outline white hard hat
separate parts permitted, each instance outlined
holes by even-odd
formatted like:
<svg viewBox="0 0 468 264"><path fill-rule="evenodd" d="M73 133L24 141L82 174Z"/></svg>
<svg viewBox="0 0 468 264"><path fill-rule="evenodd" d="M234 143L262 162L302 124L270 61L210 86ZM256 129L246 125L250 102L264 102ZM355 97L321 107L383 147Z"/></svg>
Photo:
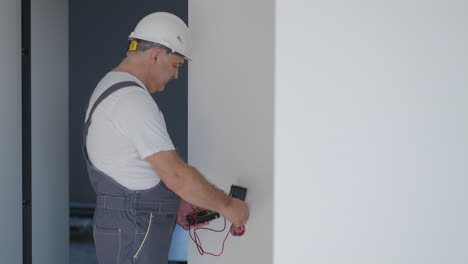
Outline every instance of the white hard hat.
<svg viewBox="0 0 468 264"><path fill-rule="evenodd" d="M191 39L187 25L178 17L172 14L165 12L155 12L144 17L137 25L129 37L131 39L138 39L155 43L165 46L174 53L178 53L183 56L188 60L191 60Z"/></svg>

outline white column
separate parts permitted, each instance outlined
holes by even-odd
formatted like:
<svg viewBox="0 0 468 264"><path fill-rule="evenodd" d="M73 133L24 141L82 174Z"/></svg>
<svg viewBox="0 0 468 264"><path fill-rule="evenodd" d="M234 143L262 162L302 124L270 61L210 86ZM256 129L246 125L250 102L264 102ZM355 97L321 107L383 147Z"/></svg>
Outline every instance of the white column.
<svg viewBox="0 0 468 264"><path fill-rule="evenodd" d="M189 1L189 25L194 41L193 61L189 63L189 122L188 135L189 163L197 168L214 184L228 192L231 184L239 185L248 188L247 200L251 210L251 218L246 227L247 231L243 237L231 237L227 240L224 253L222 257L199 256L190 240L189 264L228 263L272 263L272 253L273 159L273 2L268 0L252 1L228 1L206 0L204 1ZM219 254L225 233L215 233L199 231L204 249ZM222 227L222 220L216 220L210 227Z"/></svg>
<svg viewBox="0 0 468 264"><path fill-rule="evenodd" d="M414 0L400 2L276 0L275 14L270 16L274 6L266 1L252 3L208 1L190 3L190 24L195 40L194 60L189 66L189 160L206 174L209 179L227 189L231 182L248 185L253 214L246 237L234 240L229 244L224 258L198 257L193 248L189 260L194 263L273 263L324 263L467 263L468 223L467 165L468 149L467 89L468 43L467 3L457 1L432 1L424 4ZM274 184L269 176L271 150L273 116L274 120ZM208 233L204 241L209 247L221 240ZM271 223L271 211L274 185L274 227ZM267 243L274 237L274 251ZM274 88L274 117L272 112L273 84ZM270 56L271 47L275 48L274 56Z"/></svg>
<svg viewBox="0 0 468 264"><path fill-rule="evenodd" d="M32 112L32 250L33 264L40 264L45 263L52 264L59 264L68 263L69 233L68 217L69 213L68 180L68 2L59 0L47 1L32 1L32 34L31 38L32 78L31 82Z"/></svg>
<svg viewBox="0 0 468 264"><path fill-rule="evenodd" d="M13 0L2 0L0 3L0 33L1 37L0 62L0 122L1 126L0 133L0 210L1 214L0 221L0 254L2 263L22 263L22 157L21 144L22 140L21 135L22 130L21 119L22 115L21 110L21 1Z"/></svg>
<svg viewBox="0 0 468 264"><path fill-rule="evenodd" d="M468 263L468 258L468 129L468 31L467 2L451 0L417 1L320 1L276 0L275 81L275 188L274 263L381 264L417 264Z"/></svg>

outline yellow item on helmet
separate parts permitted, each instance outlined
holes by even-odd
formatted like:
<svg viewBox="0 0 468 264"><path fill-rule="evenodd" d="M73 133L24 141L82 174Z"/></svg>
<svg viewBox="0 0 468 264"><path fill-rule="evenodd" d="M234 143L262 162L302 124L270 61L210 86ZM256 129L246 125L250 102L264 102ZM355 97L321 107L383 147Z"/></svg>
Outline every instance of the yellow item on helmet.
<svg viewBox="0 0 468 264"><path fill-rule="evenodd" d="M129 46L128 51L136 51L137 45L137 41L133 40L131 40Z"/></svg>

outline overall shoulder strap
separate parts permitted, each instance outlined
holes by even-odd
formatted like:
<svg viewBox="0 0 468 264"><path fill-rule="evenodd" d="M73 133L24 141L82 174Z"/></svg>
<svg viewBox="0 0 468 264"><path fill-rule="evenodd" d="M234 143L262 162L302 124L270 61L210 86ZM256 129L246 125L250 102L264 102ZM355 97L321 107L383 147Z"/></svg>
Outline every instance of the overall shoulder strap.
<svg viewBox="0 0 468 264"><path fill-rule="evenodd" d="M125 82L120 82L116 83L108 88L107 90L103 92L95 102L90 111L87 119L86 123L90 123L94 112L98 105L106 98L111 94L119 89L131 86L137 86L141 88L144 88L141 85L134 81L123 81Z"/></svg>

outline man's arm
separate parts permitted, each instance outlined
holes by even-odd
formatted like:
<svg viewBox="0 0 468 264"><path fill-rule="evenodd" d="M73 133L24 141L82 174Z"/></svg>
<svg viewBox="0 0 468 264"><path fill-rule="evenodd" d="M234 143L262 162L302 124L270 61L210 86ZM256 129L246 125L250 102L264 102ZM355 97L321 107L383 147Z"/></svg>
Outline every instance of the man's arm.
<svg viewBox="0 0 468 264"><path fill-rule="evenodd" d="M173 191L183 199L192 204L218 212L231 222L236 226L241 226L248 220L249 212L247 204L241 200L227 196L226 194L207 181L199 171L185 163L174 150L170 151L162 151L154 154L146 158L146 159L152 166L159 175L168 188Z"/></svg>

